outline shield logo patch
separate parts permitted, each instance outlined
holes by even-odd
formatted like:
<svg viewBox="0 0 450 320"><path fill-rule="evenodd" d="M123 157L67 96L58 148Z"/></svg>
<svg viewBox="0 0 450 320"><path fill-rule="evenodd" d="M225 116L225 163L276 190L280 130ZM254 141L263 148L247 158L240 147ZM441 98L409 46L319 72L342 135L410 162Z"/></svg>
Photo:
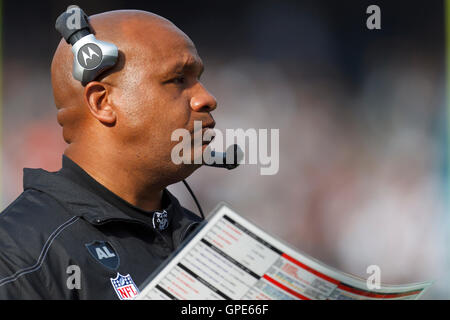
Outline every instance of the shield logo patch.
<svg viewBox="0 0 450 320"><path fill-rule="evenodd" d="M92 257L99 262L104 266L112 270L116 270L119 266L119 257L117 253L114 249L109 242L96 240L92 242L85 245Z"/></svg>
<svg viewBox="0 0 450 320"><path fill-rule="evenodd" d="M139 291L137 287L129 274L125 276L123 276L119 273L118 272L116 278L110 278L113 287L120 300L128 300L132 299L139 294Z"/></svg>
<svg viewBox="0 0 450 320"><path fill-rule="evenodd" d="M168 214L166 210L161 211L163 212L157 212L159 211L154 212L152 220L154 229L157 229L161 231L165 230L168 226L169 223L168 218Z"/></svg>

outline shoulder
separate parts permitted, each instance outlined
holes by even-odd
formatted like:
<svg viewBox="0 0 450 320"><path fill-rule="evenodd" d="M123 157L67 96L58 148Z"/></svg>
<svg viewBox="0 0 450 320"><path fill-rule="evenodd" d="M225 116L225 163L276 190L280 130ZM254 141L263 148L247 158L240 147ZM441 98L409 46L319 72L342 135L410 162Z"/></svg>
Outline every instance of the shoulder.
<svg viewBox="0 0 450 320"><path fill-rule="evenodd" d="M32 230L45 232L51 230L53 226L64 220L65 218L70 217L70 213L62 203L55 198L48 194L34 189L27 189L5 209L0 214L0 230L3 231L11 230L16 231L20 230L25 231L26 228L31 228Z"/></svg>
<svg viewBox="0 0 450 320"><path fill-rule="evenodd" d="M47 194L33 189L29 189L24 192L0 214L0 278L4 278L16 273L20 270L33 267L41 262L45 256L46 251L45 249L54 238L71 220L76 218L71 216L67 210L56 200Z"/></svg>

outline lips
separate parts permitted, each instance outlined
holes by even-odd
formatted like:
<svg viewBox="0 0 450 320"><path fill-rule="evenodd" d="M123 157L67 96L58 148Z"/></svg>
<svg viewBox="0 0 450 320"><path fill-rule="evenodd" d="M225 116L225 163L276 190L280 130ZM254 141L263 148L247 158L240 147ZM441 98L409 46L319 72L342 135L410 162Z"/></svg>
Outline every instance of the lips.
<svg viewBox="0 0 450 320"><path fill-rule="evenodd" d="M214 129L214 128L216 124L217 123L213 120L211 121L205 125L204 124L203 128L207 128Z"/></svg>
<svg viewBox="0 0 450 320"><path fill-rule="evenodd" d="M216 122L214 120L204 123L204 121L196 120L198 122L202 122L202 133L203 133L208 129L214 129ZM199 131L197 128L198 128L198 126L191 129L190 132L192 135ZM195 130L196 129L198 130Z"/></svg>
<svg viewBox="0 0 450 320"><path fill-rule="evenodd" d="M204 146L210 144L214 139L216 134L215 134L214 130L216 123L212 118L211 116L211 120L206 122L205 121L197 120L193 121L201 122L203 124L202 125L201 129L196 126L190 132L192 141L194 141L195 137L197 137L200 133L201 132L202 141L202 145ZM207 134L208 139L210 134L209 131L212 131L210 136L212 136L210 141L203 141L203 139ZM198 129L195 132L194 129Z"/></svg>

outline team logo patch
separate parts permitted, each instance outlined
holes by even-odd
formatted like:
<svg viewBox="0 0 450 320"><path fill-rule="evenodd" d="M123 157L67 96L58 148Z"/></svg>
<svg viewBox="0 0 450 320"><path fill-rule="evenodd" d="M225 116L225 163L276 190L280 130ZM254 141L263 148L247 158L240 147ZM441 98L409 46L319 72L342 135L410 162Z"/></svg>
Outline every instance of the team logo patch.
<svg viewBox="0 0 450 320"><path fill-rule="evenodd" d="M94 69L100 65L103 57L102 51L101 51L100 47L93 43L87 43L79 49L77 57L79 63L83 68L88 69Z"/></svg>
<svg viewBox="0 0 450 320"><path fill-rule="evenodd" d="M123 276L119 273L118 272L116 278L110 278L113 287L120 300L128 300L132 299L139 294L139 291L137 287L129 274L125 276Z"/></svg>
<svg viewBox="0 0 450 320"><path fill-rule="evenodd" d="M154 212L152 222L153 220L153 227L161 231L165 230L168 226L169 223L168 218L168 214L166 210L163 210L163 212Z"/></svg>
<svg viewBox="0 0 450 320"><path fill-rule="evenodd" d="M85 245L91 255L99 262L106 267L112 270L116 270L119 266L119 257L117 253L114 249L109 242L101 241L96 240L92 242Z"/></svg>

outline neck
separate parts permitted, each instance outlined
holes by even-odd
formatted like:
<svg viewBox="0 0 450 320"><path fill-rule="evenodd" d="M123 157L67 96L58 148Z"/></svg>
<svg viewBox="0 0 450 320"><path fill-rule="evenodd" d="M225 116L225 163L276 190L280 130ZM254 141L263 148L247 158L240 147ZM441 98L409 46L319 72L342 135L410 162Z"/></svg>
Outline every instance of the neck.
<svg viewBox="0 0 450 320"><path fill-rule="evenodd" d="M143 210L147 211L162 210L162 197L164 186L157 183L156 177L127 166L126 164L116 161L114 157L106 153L98 152L84 148L80 148L75 144L70 144L63 154L68 157L78 165L98 182L115 194L131 204Z"/></svg>

